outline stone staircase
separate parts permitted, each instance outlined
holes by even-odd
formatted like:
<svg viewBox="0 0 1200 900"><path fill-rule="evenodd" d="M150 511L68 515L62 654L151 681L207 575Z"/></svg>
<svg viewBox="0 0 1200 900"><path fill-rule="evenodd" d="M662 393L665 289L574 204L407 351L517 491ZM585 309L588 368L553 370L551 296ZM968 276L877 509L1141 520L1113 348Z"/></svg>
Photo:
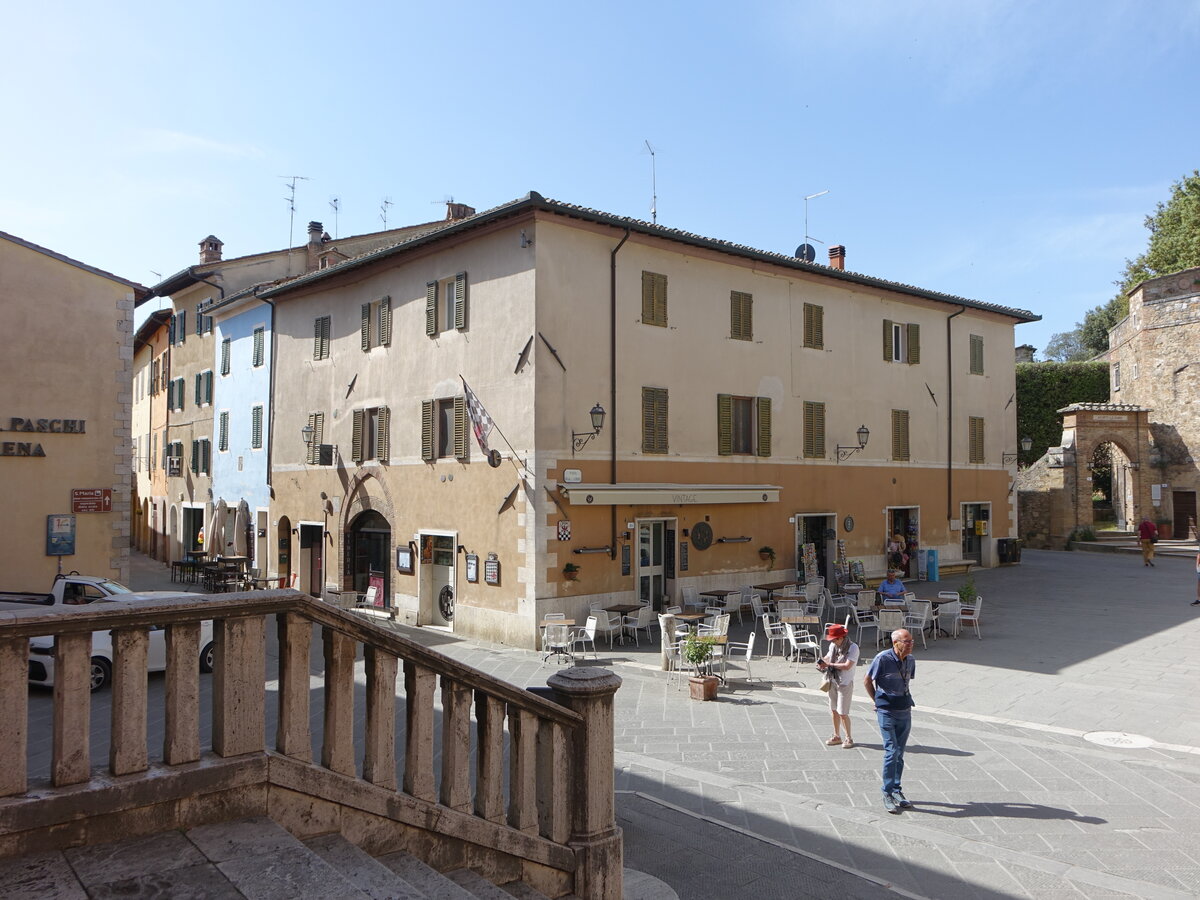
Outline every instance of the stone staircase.
<svg viewBox="0 0 1200 900"><path fill-rule="evenodd" d="M0 861L0 894L8 900L84 900L89 897L140 897L201 898L208 900L318 898L393 900L546 900L545 895L519 881L497 886L465 867L442 874L405 852L393 852L376 859L338 834L327 834L302 842L269 818L257 817L183 830L166 831L151 836Z"/></svg>

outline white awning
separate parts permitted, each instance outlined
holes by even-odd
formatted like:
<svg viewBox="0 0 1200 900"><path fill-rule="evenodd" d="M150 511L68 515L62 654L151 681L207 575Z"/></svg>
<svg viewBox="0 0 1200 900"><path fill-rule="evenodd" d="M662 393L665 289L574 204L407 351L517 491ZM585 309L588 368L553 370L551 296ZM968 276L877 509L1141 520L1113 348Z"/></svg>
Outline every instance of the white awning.
<svg viewBox="0 0 1200 900"><path fill-rule="evenodd" d="M593 484L559 484L559 490L572 506L643 505L649 504L670 505L757 504L779 502L780 487L773 485L732 485L641 483L608 484L597 483Z"/></svg>

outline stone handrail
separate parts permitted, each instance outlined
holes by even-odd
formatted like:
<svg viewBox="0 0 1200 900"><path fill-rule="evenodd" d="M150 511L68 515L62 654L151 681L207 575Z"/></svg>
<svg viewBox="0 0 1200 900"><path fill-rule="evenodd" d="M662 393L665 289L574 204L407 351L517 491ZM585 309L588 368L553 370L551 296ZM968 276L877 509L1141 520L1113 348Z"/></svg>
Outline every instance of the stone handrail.
<svg viewBox="0 0 1200 900"><path fill-rule="evenodd" d="M0 760L0 848L2 857L53 833L53 816L31 808L46 792L29 793L27 763L29 637L55 635L55 674L50 781L55 790L110 789L112 779L90 768L90 660L93 631L113 630L112 715L108 776L164 775L213 761L264 757L290 793L301 787L328 804L351 804L425 834L444 835L472 859L491 853L555 894L570 892L586 898L618 898L621 893L621 841L615 818L612 762L613 696L621 680L607 670L581 668L562 671L548 680L550 692L529 692L474 669L361 617L294 591L280 590L101 604L54 613L24 610L0 615ZM167 658L163 704L164 739L161 762L149 759L147 725L149 694L146 673L150 627L164 627ZM199 665L201 622L212 620L215 650L210 747L201 747ZM314 625L321 626L324 659L323 728L319 761L314 761L310 717L310 650ZM279 651L275 747L266 747L266 616L276 617ZM366 675L365 728L361 746L355 747L355 663L358 644L363 645ZM435 764L435 693L440 681L440 770ZM398 739L396 679L403 663L403 728ZM30 822L27 842L7 837ZM74 833L62 841L89 842ZM472 783L472 728L476 734Z"/></svg>

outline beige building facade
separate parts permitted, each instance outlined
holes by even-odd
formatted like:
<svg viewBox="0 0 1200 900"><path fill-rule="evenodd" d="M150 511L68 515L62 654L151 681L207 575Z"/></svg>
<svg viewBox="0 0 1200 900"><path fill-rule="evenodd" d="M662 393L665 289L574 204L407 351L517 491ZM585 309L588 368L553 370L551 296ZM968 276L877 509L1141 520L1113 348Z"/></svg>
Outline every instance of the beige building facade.
<svg viewBox="0 0 1200 900"><path fill-rule="evenodd" d="M409 621L515 644L532 645L544 612L565 611L581 625L592 607L645 599L658 608L692 587L702 591L818 574L832 585L855 565L868 574L884 571L887 536L902 532L915 576L929 548L946 560L995 564L995 540L1016 535L1011 472L1015 450L1014 326L1034 315L846 272L842 248L827 267L530 196L402 243L266 289L259 296L275 305L277 345L273 414L272 511L279 565L300 588L327 597L339 591L367 592ZM491 466L474 438L465 381L494 423ZM604 410L598 434L589 416Z"/></svg>
<svg viewBox="0 0 1200 900"><path fill-rule="evenodd" d="M133 394L133 458L134 490L131 510L133 547L155 559L166 559L165 525L166 519L166 478L163 451L167 419L166 386L170 379L168 325L171 315L169 310L158 310L151 314L137 331L134 338Z"/></svg>
<svg viewBox="0 0 1200 900"><path fill-rule="evenodd" d="M130 544L132 324L134 306L146 297L146 288L15 236L0 232L0 331L21 338L11 342L4 358L4 408L0 410L0 494L3 498L5 540L0 543L0 566L10 590L48 591L56 572L75 570L85 574L125 579Z"/></svg>

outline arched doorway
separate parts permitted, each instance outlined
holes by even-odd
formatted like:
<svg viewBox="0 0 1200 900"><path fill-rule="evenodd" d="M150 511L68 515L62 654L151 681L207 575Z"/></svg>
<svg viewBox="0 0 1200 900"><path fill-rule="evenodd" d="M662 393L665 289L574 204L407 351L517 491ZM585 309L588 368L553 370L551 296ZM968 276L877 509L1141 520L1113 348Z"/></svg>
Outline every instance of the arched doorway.
<svg viewBox="0 0 1200 900"><path fill-rule="evenodd" d="M365 594L373 584L376 588L376 605L391 608L390 573L389 561L391 553L391 528L386 518L376 510L365 510L353 519L348 530L348 546L352 588L357 594Z"/></svg>

